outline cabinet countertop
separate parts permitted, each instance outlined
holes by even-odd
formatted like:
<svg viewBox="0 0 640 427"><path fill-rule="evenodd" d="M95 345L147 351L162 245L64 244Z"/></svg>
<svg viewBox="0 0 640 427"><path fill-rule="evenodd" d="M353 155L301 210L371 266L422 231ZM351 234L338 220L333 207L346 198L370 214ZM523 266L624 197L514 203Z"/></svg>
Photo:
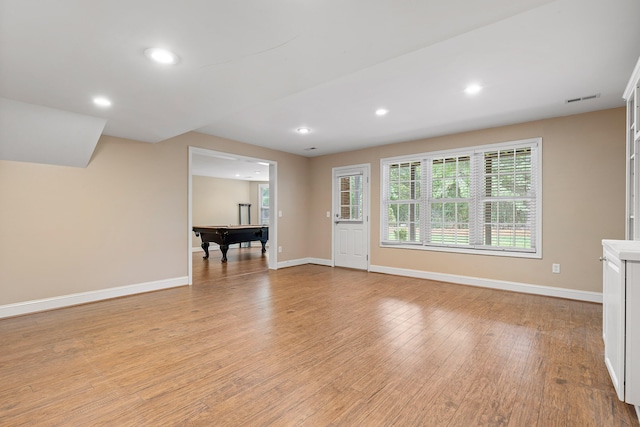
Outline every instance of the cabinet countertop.
<svg viewBox="0 0 640 427"><path fill-rule="evenodd" d="M622 260L633 261L640 261L640 241L628 240L612 240L606 239L602 241L603 246L608 249L615 254L618 258Z"/></svg>

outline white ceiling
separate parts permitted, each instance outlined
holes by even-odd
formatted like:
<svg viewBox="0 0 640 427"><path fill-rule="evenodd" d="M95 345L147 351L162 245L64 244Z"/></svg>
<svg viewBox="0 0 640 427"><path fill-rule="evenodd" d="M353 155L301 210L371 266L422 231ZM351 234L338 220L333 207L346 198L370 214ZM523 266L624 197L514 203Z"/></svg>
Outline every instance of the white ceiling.
<svg viewBox="0 0 640 427"><path fill-rule="evenodd" d="M313 156L382 144L622 106L621 94L640 54L640 2L636 0L349 0L256 0L234 1L208 0L91 0L0 0L0 98L41 107L42 121L29 117L11 121L14 128L41 127L45 135L53 109L75 114L77 118L106 120L103 134L150 142L159 142L192 130L302 155ZM0 132L0 159L6 152L19 153L22 160L63 164L57 158L92 152L98 139L87 137L85 150L60 142L60 135L50 141L12 131L10 139ZM168 47L182 58L177 65L163 66L149 62L143 53L147 47ZM91 99L99 94L111 98L113 105L106 110L93 106ZM480 94L470 98L462 89L472 81L485 86ZM41 147L39 159L21 147L27 143ZM597 99L568 104L564 100L599 94ZM384 118L373 114L381 106L391 110ZM294 131L303 125L313 129L305 136ZM69 126L69 138L76 134Z"/></svg>
<svg viewBox="0 0 640 427"><path fill-rule="evenodd" d="M237 180L252 181L269 181L269 165L255 159L251 159L239 156L234 156L226 154L196 154L192 154L191 173L193 175Z"/></svg>

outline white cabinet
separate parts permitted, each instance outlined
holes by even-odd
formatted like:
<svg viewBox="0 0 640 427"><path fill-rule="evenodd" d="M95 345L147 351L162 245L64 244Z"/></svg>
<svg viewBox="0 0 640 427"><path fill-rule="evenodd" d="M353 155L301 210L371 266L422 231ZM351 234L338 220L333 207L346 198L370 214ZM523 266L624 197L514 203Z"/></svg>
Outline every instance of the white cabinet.
<svg viewBox="0 0 640 427"><path fill-rule="evenodd" d="M640 241L620 240L603 240L603 334L605 349L605 363L611 377L619 399L636 406L640 405Z"/></svg>
<svg viewBox="0 0 640 427"><path fill-rule="evenodd" d="M627 165L626 169L627 173L626 186L627 195L626 212L626 238L632 240L640 240L640 216L636 221L636 215L640 215L640 100L640 58L634 70L630 80L623 94L627 104L626 137L627 155Z"/></svg>
<svg viewBox="0 0 640 427"><path fill-rule="evenodd" d="M627 105L626 124L626 240L603 240L603 336L605 348L605 362L619 399L634 405L640 420L640 60L639 58L623 95Z"/></svg>

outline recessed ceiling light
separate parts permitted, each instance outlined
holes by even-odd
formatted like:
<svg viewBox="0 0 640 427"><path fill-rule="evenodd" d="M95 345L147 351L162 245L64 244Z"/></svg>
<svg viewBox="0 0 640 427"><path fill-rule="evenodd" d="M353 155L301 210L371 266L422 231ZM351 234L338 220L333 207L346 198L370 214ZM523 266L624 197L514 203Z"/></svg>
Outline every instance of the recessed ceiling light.
<svg viewBox="0 0 640 427"><path fill-rule="evenodd" d="M311 129L306 127L300 127L302 128L298 128L296 131L301 134L307 134L311 132Z"/></svg>
<svg viewBox="0 0 640 427"><path fill-rule="evenodd" d="M381 108L375 111L376 115L381 116L387 115L386 114L390 111L384 108Z"/></svg>
<svg viewBox="0 0 640 427"><path fill-rule="evenodd" d="M104 97L94 97L93 100L94 104L101 107L110 107L112 104L110 100Z"/></svg>
<svg viewBox="0 0 640 427"><path fill-rule="evenodd" d="M149 48L144 51L145 55L150 59L158 63L167 65L171 65L176 64L179 60L178 56L172 52L165 49L157 48Z"/></svg>
<svg viewBox="0 0 640 427"><path fill-rule="evenodd" d="M477 84L471 84L467 86L464 91L469 95L473 95L479 93L483 88L481 85Z"/></svg>

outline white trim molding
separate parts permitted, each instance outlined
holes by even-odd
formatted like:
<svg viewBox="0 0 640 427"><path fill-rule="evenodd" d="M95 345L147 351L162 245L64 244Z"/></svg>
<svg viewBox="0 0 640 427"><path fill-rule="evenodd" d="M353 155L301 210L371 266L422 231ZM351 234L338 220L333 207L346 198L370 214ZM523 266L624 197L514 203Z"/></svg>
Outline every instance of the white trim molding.
<svg viewBox="0 0 640 427"><path fill-rule="evenodd" d="M449 274L399 268L371 265L369 270L372 272L426 279L451 283L502 290L568 299L598 303L602 303L602 293L569 289L506 281Z"/></svg>
<svg viewBox="0 0 640 427"><path fill-rule="evenodd" d="M0 318L5 318L93 302L142 293L183 286L188 286L188 276L137 284L42 299L4 305L0 306ZM374 265L370 265L369 272L426 279L465 285L562 298L598 303L602 303L602 293L567 289L522 283L423 271ZM278 269L308 264L313 264L332 267L332 261L327 259L313 258L302 258L294 260L284 261L277 264Z"/></svg>
<svg viewBox="0 0 640 427"><path fill-rule="evenodd" d="M279 262L277 263L278 268L283 268L303 265L308 264L313 264L331 267L333 267L332 261L327 259L313 258L303 258L299 259L292 260Z"/></svg>
<svg viewBox="0 0 640 427"><path fill-rule="evenodd" d="M124 286L66 295L5 305L0 306L0 318L10 317L33 313L104 300L125 296L165 289L183 286L188 286L188 276L180 277Z"/></svg>
<svg viewBox="0 0 640 427"><path fill-rule="evenodd" d="M307 263L325 266L332 267L334 266L332 262L333 261L329 259L311 258L307 258Z"/></svg>
<svg viewBox="0 0 640 427"><path fill-rule="evenodd" d="M307 259L305 258L301 258L303 259L298 259L285 261L281 261L277 263L277 267L278 269L283 268L297 266L304 265L309 263Z"/></svg>
<svg viewBox="0 0 640 427"><path fill-rule="evenodd" d="M626 101L630 98L632 93L635 89L636 82L640 79L640 58L639 58L632 73L627 85L623 93L623 97ZM640 419L640 412L639 417Z"/></svg>

